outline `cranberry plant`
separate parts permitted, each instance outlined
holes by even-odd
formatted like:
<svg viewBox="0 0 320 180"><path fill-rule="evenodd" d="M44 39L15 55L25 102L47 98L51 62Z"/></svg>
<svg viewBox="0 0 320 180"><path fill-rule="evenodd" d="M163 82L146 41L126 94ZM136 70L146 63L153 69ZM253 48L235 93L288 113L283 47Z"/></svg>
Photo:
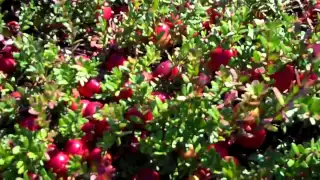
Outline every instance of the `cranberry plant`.
<svg viewBox="0 0 320 180"><path fill-rule="evenodd" d="M320 104L318 76L320 49L318 17L320 2L305 1L223 0L94 0L70 1L48 0L15 1L1 0L0 37L0 179L137 179L205 179L319 179L320 158L319 121Z"/></svg>

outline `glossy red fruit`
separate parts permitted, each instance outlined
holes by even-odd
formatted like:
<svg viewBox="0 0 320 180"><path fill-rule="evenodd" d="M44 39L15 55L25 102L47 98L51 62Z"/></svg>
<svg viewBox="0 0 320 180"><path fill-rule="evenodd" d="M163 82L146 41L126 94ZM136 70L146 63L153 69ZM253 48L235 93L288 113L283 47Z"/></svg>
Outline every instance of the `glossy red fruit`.
<svg viewBox="0 0 320 180"><path fill-rule="evenodd" d="M111 71L114 67L122 66L123 65L126 60L127 62L127 57L124 56L119 53L112 53L107 60L106 65L106 69L107 71Z"/></svg>
<svg viewBox="0 0 320 180"><path fill-rule="evenodd" d="M17 34L20 28L20 26L18 22L16 21L11 21L7 23L7 27L9 28L10 32L14 33L15 34L16 32Z"/></svg>
<svg viewBox="0 0 320 180"><path fill-rule="evenodd" d="M86 133L89 133L95 130L95 124L93 122L89 121L89 122L84 123L81 128L82 131Z"/></svg>
<svg viewBox="0 0 320 180"><path fill-rule="evenodd" d="M95 141L96 139L96 137L94 133L90 132L86 133L85 134L85 135L81 137L81 141L85 142L86 143L91 143Z"/></svg>
<svg viewBox="0 0 320 180"><path fill-rule="evenodd" d="M30 180L37 180L38 179L38 175L30 171L29 172L28 170L27 175L29 179Z"/></svg>
<svg viewBox="0 0 320 180"><path fill-rule="evenodd" d="M263 129L253 129L250 133L249 135L242 135L237 138L236 143L239 144L245 148L250 149L256 149L260 148L260 147L263 143L266 137L266 130L262 128Z"/></svg>
<svg viewBox="0 0 320 180"><path fill-rule="evenodd" d="M59 176L63 176L67 174L67 166L69 162L69 158L68 155L62 152L59 152L59 153L52 157L47 163L47 168L51 170Z"/></svg>
<svg viewBox="0 0 320 180"><path fill-rule="evenodd" d="M295 74L293 66L289 65L286 65L286 66L277 72L270 76L275 80L275 82L274 86L278 88L278 90L282 92L290 88L290 87L292 83L295 79Z"/></svg>
<svg viewBox="0 0 320 180"><path fill-rule="evenodd" d="M133 107L131 107L131 109L130 107L126 113L125 112L125 117L127 120L131 120L132 117L136 117L142 119L143 119L143 115L137 108Z"/></svg>
<svg viewBox="0 0 320 180"><path fill-rule="evenodd" d="M318 18L318 14L320 13L320 2L317 2L311 9L309 12L309 18L315 22L316 22Z"/></svg>
<svg viewBox="0 0 320 180"><path fill-rule="evenodd" d="M79 107L80 109L79 105L80 107L81 105L81 112L84 113L84 109L85 110L87 106L90 102L89 100L80 100L80 102L78 103L73 102L70 107L70 109L74 111L78 110Z"/></svg>
<svg viewBox="0 0 320 180"><path fill-rule="evenodd" d="M144 123L145 122L149 122L153 120L153 115L151 110L148 110L143 116Z"/></svg>
<svg viewBox="0 0 320 180"><path fill-rule="evenodd" d="M167 99L170 99L170 96L166 93L158 91L155 91L150 94L157 97L164 103Z"/></svg>
<svg viewBox="0 0 320 180"><path fill-rule="evenodd" d="M132 97L133 95L133 90L131 88L128 88L121 90L118 96L117 95L117 100L124 100Z"/></svg>
<svg viewBox="0 0 320 180"><path fill-rule="evenodd" d="M253 69L249 70L250 79L251 81L256 80L262 80L263 78L262 74L265 73L265 69L263 68L255 68L257 69Z"/></svg>
<svg viewBox="0 0 320 180"><path fill-rule="evenodd" d="M113 18L114 13L113 12L111 7L103 7L102 9L103 13L102 17L103 19L108 21Z"/></svg>
<svg viewBox="0 0 320 180"><path fill-rule="evenodd" d="M36 121L37 117L35 116L29 115L31 116L29 116L25 118L21 121L20 122L19 124L21 128L24 128L29 130L30 131L36 131L40 129L40 127L37 123Z"/></svg>
<svg viewBox="0 0 320 180"><path fill-rule="evenodd" d="M147 168L140 170L135 176L134 178L133 176L133 180L160 180L160 176L158 172L153 170L154 169Z"/></svg>
<svg viewBox="0 0 320 180"><path fill-rule="evenodd" d="M88 158L88 162L91 164L98 164L100 163L102 159L102 154L101 156L102 150L101 148L95 148L91 151L90 152Z"/></svg>
<svg viewBox="0 0 320 180"><path fill-rule="evenodd" d="M175 66L171 69L171 73L169 77L170 80L174 80L175 79L179 76L180 72L179 68L176 66Z"/></svg>
<svg viewBox="0 0 320 180"><path fill-rule="evenodd" d="M225 155L224 160L228 162L233 161L235 165L238 165L236 166L240 165L240 163L238 159L232 156L226 156Z"/></svg>
<svg viewBox="0 0 320 180"><path fill-rule="evenodd" d="M215 8L209 8L207 11L208 16L209 14L210 22L211 24L215 24L217 19L221 17L221 14L215 10L213 9Z"/></svg>
<svg viewBox="0 0 320 180"><path fill-rule="evenodd" d="M171 70L173 66L170 60L166 60L166 61L161 62L152 73L153 77L166 77L170 75L171 71Z"/></svg>
<svg viewBox="0 0 320 180"><path fill-rule="evenodd" d="M170 43L171 37L170 32L170 28L167 24L163 23L159 24L155 29L155 34L153 38L153 42L159 45L160 46L166 46Z"/></svg>
<svg viewBox="0 0 320 180"><path fill-rule="evenodd" d="M1 57L0 58L0 71L2 71L6 73L11 73L15 71L16 69L16 64L17 64L15 60L11 57L7 57L3 56Z"/></svg>
<svg viewBox="0 0 320 180"><path fill-rule="evenodd" d="M217 142L219 143L212 144L208 146L208 150L214 149L220 156L222 158L226 156L228 156L228 150L226 146L223 142Z"/></svg>
<svg viewBox="0 0 320 180"><path fill-rule="evenodd" d="M11 45L6 45L2 48L1 52L4 53L4 57L8 57L13 58L13 54L14 52L18 52L19 51L16 47L16 46L9 44Z"/></svg>
<svg viewBox="0 0 320 180"><path fill-rule="evenodd" d="M16 99L21 99L22 96L20 92L16 91L15 91L11 93L10 96Z"/></svg>
<svg viewBox="0 0 320 180"><path fill-rule="evenodd" d="M100 82L95 79L90 79L89 81L84 84L84 86L80 86L79 85L78 90L80 94L80 95L85 97L90 98L94 95L100 93L101 93L101 89Z"/></svg>
<svg viewBox="0 0 320 180"><path fill-rule="evenodd" d="M57 148L55 144L49 144L47 148L47 153L48 153L50 157L52 157L56 155L60 152L58 148Z"/></svg>
<svg viewBox="0 0 320 180"><path fill-rule="evenodd" d="M106 132L110 130L110 126L106 120L96 120L94 121L95 125L95 135L99 137L102 137L105 131Z"/></svg>
<svg viewBox="0 0 320 180"><path fill-rule="evenodd" d="M86 117L90 117L94 115L97 111L97 110L102 108L103 106L104 105L99 102L90 102L86 107L83 113L83 116Z"/></svg>
<svg viewBox="0 0 320 180"><path fill-rule="evenodd" d="M129 87L130 83L131 84L130 82L126 82L124 85L125 88L121 90L119 94L116 98L119 102L119 100L124 100L132 97L133 96L133 92L132 88Z"/></svg>
<svg viewBox="0 0 320 180"><path fill-rule="evenodd" d="M212 51L210 55L211 59L208 64L208 66L209 70L214 71L220 70L219 69L221 65L227 66L232 57L236 56L235 55L234 51L230 50L227 50L220 47L218 47Z"/></svg>
<svg viewBox="0 0 320 180"><path fill-rule="evenodd" d="M64 148L64 152L69 155L78 155L84 158L86 157L88 153L88 149L86 143L85 143L82 141L78 139L71 139L73 140L69 140L66 144Z"/></svg>

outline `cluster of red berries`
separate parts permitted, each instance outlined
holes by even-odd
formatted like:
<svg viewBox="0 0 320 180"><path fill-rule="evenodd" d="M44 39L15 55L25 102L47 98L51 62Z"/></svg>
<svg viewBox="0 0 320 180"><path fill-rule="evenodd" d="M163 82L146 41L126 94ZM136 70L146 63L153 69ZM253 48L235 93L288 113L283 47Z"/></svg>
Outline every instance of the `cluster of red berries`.
<svg viewBox="0 0 320 180"><path fill-rule="evenodd" d="M18 51L18 49L14 46L12 41L10 40L5 40L3 36L1 36L0 39L1 42L0 43L1 50L0 53L0 71L2 71L6 73L11 73L15 71L16 69L16 64L17 64L13 56L13 53Z"/></svg>
<svg viewBox="0 0 320 180"><path fill-rule="evenodd" d="M54 144L49 145L47 153L50 157L45 166L62 178L67 175L69 161L71 156L80 156L83 160L88 162L91 166L96 168L101 176L110 176L116 171L112 164L112 155L104 152L101 148L96 148L90 149L88 145L93 143L105 133L111 130L107 120L98 120L93 117L95 113L105 105L98 101L89 101L96 95L102 93L101 82L100 78L90 78L84 85L79 84L77 89L81 98L80 102L73 102L69 108L73 111L81 111L82 116L88 119L88 122L84 124L81 128L85 135L79 139L72 139L67 141L62 151L57 148ZM228 49L218 46L209 53L210 60L204 64L205 71L199 73L196 84L202 88L209 84L213 74L220 70L221 66L227 66L233 58L237 58L238 54L236 50L232 48ZM285 92L290 89L295 80L301 80L306 78L309 84L313 84L318 78L316 74L310 74L300 73L297 78L294 65L287 64L269 77L274 81L274 86L281 92ZM238 144L247 149L257 149L261 147L266 138L266 130L258 125L253 121L247 120L241 127L243 133L234 139L234 143ZM172 40L171 30L176 26L180 26L181 31L184 32L185 28L179 16L172 16L172 19L166 19L154 26L154 34L149 39L159 47L164 48L170 45ZM151 73L143 72L146 80L151 81L159 79L172 80L181 78L182 68L167 59L158 63ZM3 37L0 37L1 44L0 59L0 71L9 74L15 72L17 64L13 57L13 53L19 51L9 40L5 41ZM104 62L104 71L111 72L115 67L124 66L128 60L127 56L120 52L112 52ZM128 6L122 6L115 8L110 7L107 3L100 7L102 14L96 14L104 20L109 21L117 16L121 18L120 14L128 12ZM236 157L230 156L228 150L229 146L229 142L219 142L209 146L208 150L214 149L224 161L233 161L235 165L241 164ZM131 122L132 117L136 117L147 123L153 120L153 115L151 109L145 112L141 112L135 107L129 107L123 117ZM36 121L37 117L33 115L29 115L19 122L20 127L33 131L37 131L41 128ZM133 97L134 92L128 80L123 86L119 94L114 97L116 101L125 100ZM222 15L210 7L207 12L210 20L202 23L204 29L210 31L211 27ZM160 175L156 171L146 168L140 171L133 179L160 179ZM172 98L167 92L155 91L150 93L164 102ZM250 72L251 80L263 80L261 71L256 69ZM208 172L206 169L199 168L194 174L200 179L206 179ZM193 147L189 147L189 151L181 153L184 158L194 158L198 156L194 151ZM317 57L320 45L312 45ZM21 94L14 92L10 95L17 99L21 98ZM319 4L317 4L310 15L310 17L314 17ZM81 56L83 61L90 61L90 58L86 56ZM192 8L191 3L186 3L185 8ZM138 139L133 139L131 143L138 143ZM34 178L35 174L29 173L29 177ZM147 136L148 132L145 132L141 137ZM132 151L136 151L136 147L132 147ZM76 64L81 65L80 60ZM195 33L194 36L199 35Z"/></svg>

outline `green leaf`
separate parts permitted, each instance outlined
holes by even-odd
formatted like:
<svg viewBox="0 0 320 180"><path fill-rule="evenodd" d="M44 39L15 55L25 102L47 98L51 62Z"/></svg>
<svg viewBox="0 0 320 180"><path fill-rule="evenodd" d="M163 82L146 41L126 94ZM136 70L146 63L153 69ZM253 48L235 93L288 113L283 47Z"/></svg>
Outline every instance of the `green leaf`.
<svg viewBox="0 0 320 180"><path fill-rule="evenodd" d="M187 97L185 96L178 96L177 99L179 101L183 101L187 100Z"/></svg>
<svg viewBox="0 0 320 180"><path fill-rule="evenodd" d="M267 130L274 132L278 132L278 128L275 126L270 124L266 124L265 127Z"/></svg>
<svg viewBox="0 0 320 180"><path fill-rule="evenodd" d="M264 47L267 48L268 44L268 40L264 37L260 35L259 34L258 38Z"/></svg>
<svg viewBox="0 0 320 180"><path fill-rule="evenodd" d="M155 96L157 107L161 110L159 111L163 110L163 104L159 97L156 96L156 98Z"/></svg>
<svg viewBox="0 0 320 180"><path fill-rule="evenodd" d="M20 148L21 150L20 146L16 146L12 149L12 153L15 154L19 154L20 152Z"/></svg>
<svg viewBox="0 0 320 180"><path fill-rule="evenodd" d="M104 148L108 149L109 148L115 143L117 139L114 135L105 133L103 137L103 144Z"/></svg>
<svg viewBox="0 0 320 180"><path fill-rule="evenodd" d="M280 91L275 87L274 86L273 90L276 97L280 105L283 106L285 105L285 102L283 97Z"/></svg>
<svg viewBox="0 0 320 180"><path fill-rule="evenodd" d="M32 152L28 152L27 155L29 158L34 160L38 157L37 156L36 154Z"/></svg>
<svg viewBox="0 0 320 180"><path fill-rule="evenodd" d="M307 155L306 159L306 163L310 163L310 162L314 156L312 153L308 155Z"/></svg>
<svg viewBox="0 0 320 180"><path fill-rule="evenodd" d="M190 81L190 80L187 75L183 74L181 75L183 76L181 76L183 80L185 83L189 83Z"/></svg>
<svg viewBox="0 0 320 180"><path fill-rule="evenodd" d="M287 163L288 167L292 167L295 163L296 162L292 159L290 159Z"/></svg>
<svg viewBox="0 0 320 180"><path fill-rule="evenodd" d="M255 50L253 53L253 58L254 62L258 63L258 61L259 63L261 59L260 52Z"/></svg>
<svg viewBox="0 0 320 180"><path fill-rule="evenodd" d="M39 138L40 136L42 140L43 139L47 138L47 131L45 129L41 129L39 133Z"/></svg>
<svg viewBox="0 0 320 180"><path fill-rule="evenodd" d="M220 117L220 113L216 107L212 107L214 108L207 110L207 113L216 121L218 121Z"/></svg>
<svg viewBox="0 0 320 180"><path fill-rule="evenodd" d="M315 147L315 142L314 138L312 138L310 143L312 151L313 150L315 150L316 146Z"/></svg>
<svg viewBox="0 0 320 180"><path fill-rule="evenodd" d="M253 41L254 37L254 28L253 30L252 25L249 25L248 28L248 37L250 37Z"/></svg>
<svg viewBox="0 0 320 180"><path fill-rule="evenodd" d="M293 152L297 155L301 154L300 153L298 146L294 143L291 144L291 145Z"/></svg>
<svg viewBox="0 0 320 180"><path fill-rule="evenodd" d="M18 174L23 174L26 170L25 171L25 166L22 166L20 169L19 167Z"/></svg>
<svg viewBox="0 0 320 180"><path fill-rule="evenodd" d="M155 0L153 1L152 10L155 12L157 12L159 7L159 0Z"/></svg>
<svg viewBox="0 0 320 180"><path fill-rule="evenodd" d="M309 120L311 125L316 125L316 119L312 117L310 117Z"/></svg>
<svg viewBox="0 0 320 180"><path fill-rule="evenodd" d="M301 167L305 168L309 168L308 162L307 164L306 161L302 161L300 164Z"/></svg>
<svg viewBox="0 0 320 180"><path fill-rule="evenodd" d="M23 161L18 161L16 165L17 170L18 169L22 167L24 163Z"/></svg>
<svg viewBox="0 0 320 180"><path fill-rule="evenodd" d="M320 112L320 98L316 97L313 97L312 99L312 103L310 109L310 111L316 114L319 114Z"/></svg>

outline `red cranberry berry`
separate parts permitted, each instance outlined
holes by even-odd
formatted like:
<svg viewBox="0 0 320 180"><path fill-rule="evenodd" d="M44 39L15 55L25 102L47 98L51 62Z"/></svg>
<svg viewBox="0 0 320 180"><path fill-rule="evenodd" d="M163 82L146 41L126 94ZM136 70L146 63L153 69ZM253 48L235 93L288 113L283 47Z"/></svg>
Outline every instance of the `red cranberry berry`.
<svg viewBox="0 0 320 180"><path fill-rule="evenodd" d="M295 74L293 66L289 65L286 65L286 66L277 72L270 76L275 80L275 82L274 86L278 88L278 90L282 92L290 88L290 87L292 83L295 79Z"/></svg>
<svg viewBox="0 0 320 180"><path fill-rule="evenodd" d="M170 60L165 60L167 61L162 62L157 66L153 72L153 77L166 77L170 75L171 71L171 69L173 66Z"/></svg>
<svg viewBox="0 0 320 180"><path fill-rule="evenodd" d="M159 24L155 29L155 34L153 38L153 42L163 47L163 46L167 46L170 42L171 38L170 32L170 28L167 24L161 23L163 24Z"/></svg>
<svg viewBox="0 0 320 180"><path fill-rule="evenodd" d="M135 175L136 176L132 179L135 180L160 180L160 176L158 172L153 170L154 169L146 168L141 170Z"/></svg>
<svg viewBox="0 0 320 180"><path fill-rule="evenodd" d="M79 85L78 90L80 94L80 95L85 97L90 98L94 95L101 92L100 82L99 82L95 79L90 79L89 81L84 84L84 86L80 86Z"/></svg>
<svg viewBox="0 0 320 180"><path fill-rule="evenodd" d="M67 173L67 168L69 161L69 156L62 152L59 152L59 153L52 157L47 163L47 167L59 176L65 176Z"/></svg>
<svg viewBox="0 0 320 180"><path fill-rule="evenodd" d="M27 129L30 131L36 131L40 129L40 127L37 123L36 121L37 117L35 116L29 115L31 116L29 116L25 118L19 123L20 127Z"/></svg>
<svg viewBox="0 0 320 180"><path fill-rule="evenodd" d="M112 53L107 60L106 65L106 69L107 71L111 71L114 67L122 66L123 65L126 60L127 62L127 57L126 57L119 53Z"/></svg>
<svg viewBox="0 0 320 180"><path fill-rule="evenodd" d="M209 145L208 150L214 149L220 156L220 157L224 158L222 157L228 156L228 150L226 146L226 145L221 142L220 142L213 144Z"/></svg>
<svg viewBox="0 0 320 180"><path fill-rule="evenodd" d="M83 113L83 116L86 117L90 117L94 115L97 111L97 110L102 108L103 106L104 105L99 102L90 102L86 107Z"/></svg>
<svg viewBox="0 0 320 180"><path fill-rule="evenodd" d="M212 51L210 55L211 59L208 64L208 66L209 70L214 71L220 70L219 69L222 64L223 65L225 66L228 65L228 64L231 59L231 58L235 56L235 53L231 50L227 50L220 47L218 47Z"/></svg>
<svg viewBox="0 0 320 180"><path fill-rule="evenodd" d="M86 157L88 153L88 149L86 145L87 144L82 141L78 139L71 139L73 140L69 140L66 144L64 150L66 154L71 155L78 155L84 158Z"/></svg>

